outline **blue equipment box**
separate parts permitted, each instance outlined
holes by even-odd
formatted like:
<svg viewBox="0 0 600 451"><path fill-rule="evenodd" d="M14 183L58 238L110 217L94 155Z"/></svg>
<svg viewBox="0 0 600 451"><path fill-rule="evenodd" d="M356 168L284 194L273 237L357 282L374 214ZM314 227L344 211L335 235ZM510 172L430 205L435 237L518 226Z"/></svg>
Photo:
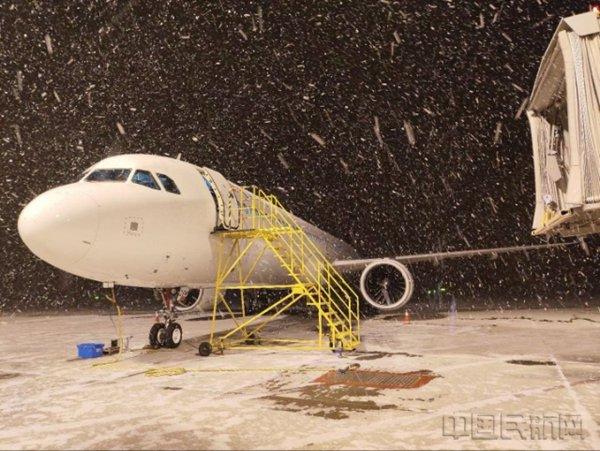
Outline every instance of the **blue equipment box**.
<svg viewBox="0 0 600 451"><path fill-rule="evenodd" d="M78 353L78 357L82 359L96 358L102 356L104 351L104 343L82 343L77 345Z"/></svg>

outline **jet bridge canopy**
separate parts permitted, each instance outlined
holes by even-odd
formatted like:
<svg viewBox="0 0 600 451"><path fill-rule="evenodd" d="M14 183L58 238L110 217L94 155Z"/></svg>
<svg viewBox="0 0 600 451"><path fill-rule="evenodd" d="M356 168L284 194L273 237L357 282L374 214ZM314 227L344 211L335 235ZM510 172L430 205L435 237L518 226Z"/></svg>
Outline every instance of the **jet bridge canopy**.
<svg viewBox="0 0 600 451"><path fill-rule="evenodd" d="M580 236L600 231L600 19L595 11L563 19L559 25L542 60L530 98L527 112L531 130L534 162L536 193L536 204L533 225L533 235L558 234L565 236Z"/></svg>

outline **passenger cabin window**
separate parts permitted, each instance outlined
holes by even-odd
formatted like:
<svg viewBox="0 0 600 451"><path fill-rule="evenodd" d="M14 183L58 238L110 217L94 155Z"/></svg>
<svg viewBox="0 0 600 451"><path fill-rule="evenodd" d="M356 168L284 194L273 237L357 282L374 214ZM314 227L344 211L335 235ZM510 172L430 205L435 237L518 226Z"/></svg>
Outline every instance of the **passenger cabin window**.
<svg viewBox="0 0 600 451"><path fill-rule="evenodd" d="M132 178L132 182L153 189L160 190L159 186L150 172L145 170L136 170Z"/></svg>
<svg viewBox="0 0 600 451"><path fill-rule="evenodd" d="M86 181L91 182L125 182L128 178L131 171L130 169L95 169L88 177L87 175Z"/></svg>
<svg viewBox="0 0 600 451"><path fill-rule="evenodd" d="M172 193L176 194L180 194L180 192L177 186L173 180L169 177L168 176L163 174L157 173L157 176L166 191Z"/></svg>

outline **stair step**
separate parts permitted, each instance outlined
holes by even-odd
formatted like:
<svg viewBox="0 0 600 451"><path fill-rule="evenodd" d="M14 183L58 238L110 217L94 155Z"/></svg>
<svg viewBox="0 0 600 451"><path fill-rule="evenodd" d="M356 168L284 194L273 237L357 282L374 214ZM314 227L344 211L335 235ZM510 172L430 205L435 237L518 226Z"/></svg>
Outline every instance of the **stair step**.
<svg viewBox="0 0 600 451"><path fill-rule="evenodd" d="M344 277L337 273L328 260L315 249L313 241L283 208L275 196L253 188L249 196L240 196L240 207L256 217L256 229L263 228L267 239L279 263L298 284L294 291L305 297L306 304L317 309L322 324L329 328L339 342L349 349L360 341L353 327L358 324L358 318L347 318L357 306L359 300L352 289L346 287Z"/></svg>
<svg viewBox="0 0 600 451"><path fill-rule="evenodd" d="M353 333L349 332L345 333L336 333L335 335L336 339L338 339L346 341L346 340L343 339L350 338L355 339L356 337Z"/></svg>

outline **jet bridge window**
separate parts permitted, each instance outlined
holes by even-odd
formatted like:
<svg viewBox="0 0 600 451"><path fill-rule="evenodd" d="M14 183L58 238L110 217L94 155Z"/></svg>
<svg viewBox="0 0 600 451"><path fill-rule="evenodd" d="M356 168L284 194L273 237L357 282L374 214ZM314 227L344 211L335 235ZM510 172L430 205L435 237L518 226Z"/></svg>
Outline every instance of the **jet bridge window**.
<svg viewBox="0 0 600 451"><path fill-rule="evenodd" d="M163 174L157 173L157 176L163 186L167 192L173 193L176 194L180 194L180 192L177 186L173 180L169 177L168 176Z"/></svg>
<svg viewBox="0 0 600 451"><path fill-rule="evenodd" d="M145 170L136 170L132 178L132 182L153 189L160 190L159 186L150 172Z"/></svg>
<svg viewBox="0 0 600 451"><path fill-rule="evenodd" d="M86 181L91 182L125 182L128 178L131 171L130 169L97 169L92 172L87 176Z"/></svg>

